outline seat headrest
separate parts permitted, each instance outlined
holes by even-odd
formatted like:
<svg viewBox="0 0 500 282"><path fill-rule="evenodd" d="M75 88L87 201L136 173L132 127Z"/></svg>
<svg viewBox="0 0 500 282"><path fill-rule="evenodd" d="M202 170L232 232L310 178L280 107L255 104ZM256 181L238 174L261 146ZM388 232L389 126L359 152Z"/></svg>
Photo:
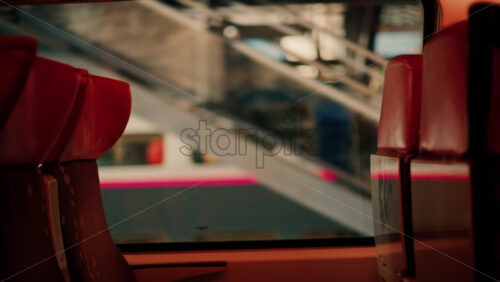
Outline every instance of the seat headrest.
<svg viewBox="0 0 500 282"><path fill-rule="evenodd" d="M62 156L59 161L64 162L87 159L96 159L105 153L118 139L124 131L130 115L131 109L131 99L130 88L127 83L120 81L91 75L89 81L88 87L80 117L77 122L76 127Z"/></svg>
<svg viewBox="0 0 500 282"><path fill-rule="evenodd" d="M86 88L88 73L84 70L74 68L70 66L40 57L36 57L19 99L16 105L10 114L4 126L0 131L0 164L37 164L52 161L49 156L54 155L55 146L72 112L78 93Z"/></svg>
<svg viewBox="0 0 500 282"><path fill-rule="evenodd" d="M0 121L0 130L7 119L7 118L17 102L20 96L29 74L36 55L37 44L35 40L29 37L11 36L0 36Z"/></svg>
<svg viewBox="0 0 500 282"><path fill-rule="evenodd" d="M422 104L420 131L420 151L449 156L457 156L466 153L468 149L467 90L468 26L467 21L462 21L441 31L428 40L424 46Z"/></svg>
<svg viewBox="0 0 500 282"><path fill-rule="evenodd" d="M403 151L409 151L416 147L418 141L418 137L420 118L420 109L422 90L422 55L401 55L390 60L386 69L382 105L378 136L378 146L379 150Z"/></svg>
<svg viewBox="0 0 500 282"><path fill-rule="evenodd" d="M96 76L90 76L87 71L40 57L36 57L36 41L28 37L2 37L0 39L0 101L0 115L6 112L4 125L0 129L0 165L29 165L53 162L63 162L84 159L96 159L109 149L123 133L129 118L131 109L131 96L128 83ZM9 101L15 98L15 103Z"/></svg>

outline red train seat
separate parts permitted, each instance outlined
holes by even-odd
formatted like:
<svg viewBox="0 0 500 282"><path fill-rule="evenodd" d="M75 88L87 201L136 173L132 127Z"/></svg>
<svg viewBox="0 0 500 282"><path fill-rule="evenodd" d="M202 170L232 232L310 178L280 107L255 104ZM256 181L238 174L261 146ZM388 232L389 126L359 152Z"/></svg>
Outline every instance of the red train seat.
<svg viewBox="0 0 500 282"><path fill-rule="evenodd" d="M375 240L378 254L378 270L384 281L394 281L413 273L413 264L407 258L412 256L413 251L410 239L400 234L405 233L411 237L410 223L411 217L408 209L404 209L409 201L409 190L405 190L403 183L409 181L409 172L408 159L418 146L418 134L420 118L420 106L422 79L422 55L404 55L393 58L389 63L386 69L384 89L380 122L378 134L378 153L371 158L372 190L372 196Z"/></svg>
<svg viewBox="0 0 500 282"><path fill-rule="evenodd" d="M20 37L0 37L0 41L9 43L1 46L1 58L8 58L8 65L0 65L0 95L1 109L8 113L0 130L0 217L7 232L0 232L0 245L2 260L0 267L0 278L12 281L119 281L135 281L133 273L112 240L104 217L97 171L96 159L112 146L122 133L127 123L131 106L129 85L119 81L88 75L87 71L35 56L36 44L32 39Z"/></svg>
<svg viewBox="0 0 500 282"><path fill-rule="evenodd" d="M421 127L420 132L420 152L428 156L411 161L412 218L415 242L414 241L416 278L423 281L433 281L451 279L464 279L461 281L474 281L474 271L452 260L456 260L468 265L475 265L472 250L472 208L469 196L471 183L468 162L456 159L468 152L467 79L468 35L469 21L462 21L438 33L428 40L424 48L424 68ZM435 265L440 265L440 273L432 273ZM442 157L454 158L456 160L443 162Z"/></svg>
<svg viewBox="0 0 500 282"><path fill-rule="evenodd" d="M454 156L464 154L468 149L466 104L467 78L468 22L463 21L441 31L428 40L424 48L424 63L422 109L422 114L420 136L420 151L443 154Z"/></svg>
<svg viewBox="0 0 500 282"><path fill-rule="evenodd" d="M59 187L59 192L62 228L65 245L69 247L66 251L71 275L78 281L135 281L131 268L124 259L111 238L105 218L100 189L96 159L106 152L118 139L125 129L131 111L131 98L128 84L120 81L94 76L90 76L88 88L80 115L66 147L57 164L52 164L50 170L56 177Z"/></svg>
<svg viewBox="0 0 500 282"><path fill-rule="evenodd" d="M497 57L499 51L498 30L500 15L500 7L496 5L479 4L471 8L471 15L469 19L450 26L431 37L424 46L424 71L419 156L411 162L411 201L414 241L416 280L421 281L441 281L445 280L464 281L499 279L500 249L492 246L499 246L498 208L500 201L497 195L500 190L498 153L496 149L498 142L496 128L498 124L497 108L493 108L500 98L500 90L496 85L500 62ZM436 271L437 264L441 270Z"/></svg>
<svg viewBox="0 0 500 282"><path fill-rule="evenodd" d="M78 90L84 86L80 81L80 77L86 73L63 64L41 58L35 57L36 45L34 40L22 37L0 37L0 42L8 42L1 47L7 54L12 53L11 57L2 52L1 56L6 59L7 65L0 66L0 79L2 83L0 94L1 108L8 114L0 131L0 219L3 224L4 232L0 232L0 247L1 251L0 278L12 281L38 281L43 278L47 281L70 281L64 252L58 253L62 248L62 240L57 228L58 214L56 197L54 202L54 190L49 186L55 182L49 176L43 174L40 164L48 161L47 156L51 153L72 108ZM67 80L61 82L61 77Z"/></svg>

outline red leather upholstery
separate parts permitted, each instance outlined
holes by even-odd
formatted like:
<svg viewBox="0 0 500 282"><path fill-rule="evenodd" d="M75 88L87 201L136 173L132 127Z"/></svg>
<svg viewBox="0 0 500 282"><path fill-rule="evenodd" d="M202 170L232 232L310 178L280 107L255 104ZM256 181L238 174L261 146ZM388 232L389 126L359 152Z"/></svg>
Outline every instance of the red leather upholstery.
<svg viewBox="0 0 500 282"><path fill-rule="evenodd" d="M102 203L96 159L106 152L122 134L126 126L131 111L131 98L128 84L115 80L94 76L90 76L86 93L80 112L64 152L59 160L60 165L51 165L51 170L54 174L60 187L59 192L61 217L64 241L66 246L73 246L66 251L70 271L73 281L136 281L130 267L124 259L111 238L106 221Z"/></svg>
<svg viewBox="0 0 500 282"><path fill-rule="evenodd" d="M372 182L372 195L374 223L374 232L378 258L377 263L380 274L382 280L392 281L396 279L398 273L413 274L413 265L411 259L413 248L407 237L401 236L402 232L411 236L411 215L406 207L409 201L409 191L403 184L409 182L409 165L406 156L417 149L420 118L420 112L422 88L422 55L403 55L394 58L390 61L386 69L381 115L378 134L378 153L371 158Z"/></svg>
<svg viewBox="0 0 500 282"><path fill-rule="evenodd" d="M70 66L43 58L37 57L34 63L19 100L14 108L0 133L0 164L29 164L53 161L57 151L55 147L64 130L73 110L78 94L84 92L87 82L87 72Z"/></svg>
<svg viewBox="0 0 500 282"><path fill-rule="evenodd" d="M0 172L0 219L2 231L0 233L0 281L9 278L9 281L65 281L58 266L49 232L47 221L47 207L42 188L42 172L35 166L27 166L25 167L1 167Z"/></svg>
<svg viewBox="0 0 500 282"><path fill-rule="evenodd" d="M96 160L84 160L65 163L53 168L55 175L60 187L59 191L61 216L64 241L66 246L73 246L66 250L72 281L118 281L122 282L135 281L133 273L130 267L123 257L111 238L103 209Z"/></svg>
<svg viewBox="0 0 500 282"><path fill-rule="evenodd" d="M382 107L378 135L378 148L387 150L408 151L417 146L420 117L420 108L422 89L422 55L402 55L394 58L390 61L386 69Z"/></svg>
<svg viewBox="0 0 500 282"><path fill-rule="evenodd" d="M18 40L0 37L0 41L9 43L1 46L0 59L6 59L7 64L0 64L0 109L6 112L5 124L0 129L0 218L6 232L0 232L0 279L9 278L13 281L64 281L64 277L57 263L49 225L48 202L44 195L41 169L52 171L57 178L64 244L67 248L68 264L73 281L134 281L133 273L113 242L107 228L102 203L95 159L99 157L114 144L125 128L131 109L130 91L128 84L119 81L88 75L87 71L39 57L34 58L34 40L23 38ZM17 96L15 103L8 101ZM65 161L60 165L55 163ZM42 169L37 166L43 164Z"/></svg>
<svg viewBox="0 0 500 282"><path fill-rule="evenodd" d="M46 77L50 83L55 83L60 76L65 77L57 72L59 67L63 68L68 67L54 62L42 59L35 59L36 44L34 40L22 37L0 37L0 107L6 122L0 129L0 220L2 227L0 234L0 279L11 281L65 281L57 262L52 239L49 232L47 200L43 189L42 174L38 164L44 161L44 157L58 136L57 126L43 121L64 123L65 113L71 110L71 104L62 109L52 107L41 109L44 105L41 93L33 90L43 84L40 77ZM59 92L57 85L42 88L50 99L58 99L69 93ZM59 106L68 99L53 102Z"/></svg>
<svg viewBox="0 0 500 282"><path fill-rule="evenodd" d="M500 120L497 115L500 104L500 86L498 78L500 65L498 28L500 20L500 6L483 3L472 7L468 19L448 27L433 36L424 46L424 69L420 149L424 155L411 161L411 200L416 276L417 281L480 281L500 278L498 266L500 265L498 215L500 183L498 179L500 163L494 154L500 153ZM452 257L463 264L450 262L445 256Z"/></svg>
<svg viewBox="0 0 500 282"><path fill-rule="evenodd" d="M467 152L468 146L467 101L467 48L468 44L467 37L467 22L463 21L440 32L428 40L424 48L422 108L421 114L420 137L420 148L422 152L451 156L459 156Z"/></svg>
<svg viewBox="0 0 500 282"><path fill-rule="evenodd" d="M0 94L0 130L17 102L30 72L31 67L35 59L37 46L36 41L28 37L6 36L0 36Z"/></svg>
<svg viewBox="0 0 500 282"><path fill-rule="evenodd" d="M96 76L91 76L89 82L88 88L80 118L76 124L76 128L66 149L60 160L62 162L86 159L96 159L106 152L116 142L123 132L130 116L131 104L130 90L128 84L120 81Z"/></svg>

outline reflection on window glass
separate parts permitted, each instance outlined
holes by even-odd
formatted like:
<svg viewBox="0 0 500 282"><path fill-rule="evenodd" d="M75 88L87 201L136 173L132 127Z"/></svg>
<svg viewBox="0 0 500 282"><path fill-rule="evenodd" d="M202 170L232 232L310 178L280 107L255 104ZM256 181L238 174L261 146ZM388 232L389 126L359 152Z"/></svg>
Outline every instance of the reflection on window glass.
<svg viewBox="0 0 500 282"><path fill-rule="evenodd" d="M114 240L119 243L222 241L301 239L373 236L370 178L370 155L376 152L378 120L386 65L390 57L403 53L419 53L422 35L422 9L419 1L387 0L368 3L344 1L329 4L295 0L293 4L279 4L262 1L257 6L245 1L215 1L204 7L203 0L191 5L192 1L128 1L32 6L23 6L25 13L19 13L7 7L0 7L0 34L25 34L36 37L40 55L88 70L93 73L129 82L132 92L132 115L124 134L114 146L98 160L104 207ZM39 18L51 25L39 25L32 17Z"/></svg>
<svg viewBox="0 0 500 282"><path fill-rule="evenodd" d="M422 47L422 31L421 29L423 25L421 15L422 11L411 5L385 5L380 12L380 24L377 29L374 40L374 50L378 53L385 57L390 58L403 54L416 54L421 53Z"/></svg>

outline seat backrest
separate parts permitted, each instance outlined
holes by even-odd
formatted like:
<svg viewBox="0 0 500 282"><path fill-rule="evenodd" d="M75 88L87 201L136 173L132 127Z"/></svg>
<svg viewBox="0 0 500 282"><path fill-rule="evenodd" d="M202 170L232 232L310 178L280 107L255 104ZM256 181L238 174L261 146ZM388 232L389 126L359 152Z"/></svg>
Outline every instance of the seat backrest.
<svg viewBox="0 0 500 282"><path fill-rule="evenodd" d="M125 129L131 111L131 98L128 84L120 81L90 75L89 83L79 118L76 120L75 127L63 152L58 160L58 164L51 165L51 171L56 177L59 187L59 192L62 228L65 245L71 247L66 250L71 275L76 281L135 281L132 271L111 238L106 221L102 201L96 159L106 152L118 139Z"/></svg>
<svg viewBox="0 0 500 282"><path fill-rule="evenodd" d="M497 78L500 71L500 44L499 33L496 28L500 22L498 5L486 4L477 4L471 8L471 17L448 27L427 40L424 50L424 70L421 125L420 134L420 151L425 154L453 157L458 157L477 153L500 154L500 119L496 114L500 101L500 86Z"/></svg>
<svg viewBox="0 0 500 282"><path fill-rule="evenodd" d="M78 82L82 72L60 63L36 57L30 67L26 60L14 61L8 68L0 67L0 75L2 82L6 82L0 92L1 107L9 114L0 132L0 220L3 230L0 234L1 263L0 268L0 279L12 281L38 281L43 278L47 281L70 281L64 252L60 253L62 245L55 223L58 219L58 211L53 204L51 189L47 189L51 179L42 173L40 164L46 162L55 144L72 108L77 91L67 91L83 87ZM26 46L22 44L12 44L10 51L20 54L21 59L25 54ZM28 58L32 56L31 49L33 41L21 37L21 42L30 44ZM6 102L9 95L17 96L14 103ZM13 76L21 65L23 70ZM68 79L63 83L59 82L61 78ZM13 73L4 76L5 72ZM13 37L9 42L16 41ZM5 40L0 36L0 41ZM15 50L18 45L19 51Z"/></svg>
<svg viewBox="0 0 500 282"><path fill-rule="evenodd" d="M472 212L470 165L461 158L467 154L469 146L468 132L469 128L467 109L468 38L469 22L465 20L448 27L428 39L424 47L424 67L419 156L411 162L411 200L416 276L417 280L451 280L474 281L474 271L447 258L452 257L466 265L474 267ZM440 266L439 274L434 271L436 265Z"/></svg>
<svg viewBox="0 0 500 282"><path fill-rule="evenodd" d="M30 47L34 40L23 38L17 44L14 38L6 39L0 36L0 42L9 42L1 47L0 58L5 59L4 49L13 54L7 65L0 64L0 108L8 113L0 130L0 219L3 224L0 239L1 260L0 267L0 280L16 281L135 281L132 271L111 239L105 219L103 210L96 164L95 160L113 145L122 133L128 120L131 104L128 84L114 80L88 75L87 71L39 57L31 59Z"/></svg>
<svg viewBox="0 0 500 282"><path fill-rule="evenodd" d="M429 39L424 47L424 64L422 104L420 135L420 152L429 153L451 156L457 156L466 154L468 147L467 94L468 25L468 21L462 21L441 31Z"/></svg>
<svg viewBox="0 0 500 282"><path fill-rule="evenodd" d="M402 234L407 234L411 239L411 215L407 208L409 200L409 190L405 189L404 183L409 181L409 174L408 157L415 152L418 145L418 135L420 116L420 107L422 76L422 55L404 55L393 58L388 64L386 70L381 115L378 136L378 153L371 158L372 199L373 209L375 239L378 257L377 265L383 281L394 281L413 273L413 264L411 260L413 250L410 240Z"/></svg>
<svg viewBox="0 0 500 282"><path fill-rule="evenodd" d="M500 218L498 214L500 183L498 176L500 172L499 150L500 134L500 117L497 110L500 105L500 89L497 78L500 70L500 5L479 4L472 7L468 19L449 26L428 39L424 47L424 71L419 156L411 162L411 201L415 256L416 279L426 281L431 279L444 280L461 280L465 281L498 279L500 275L498 267L500 263ZM435 270L436 264L440 266L439 274ZM461 262L451 261L449 256Z"/></svg>

